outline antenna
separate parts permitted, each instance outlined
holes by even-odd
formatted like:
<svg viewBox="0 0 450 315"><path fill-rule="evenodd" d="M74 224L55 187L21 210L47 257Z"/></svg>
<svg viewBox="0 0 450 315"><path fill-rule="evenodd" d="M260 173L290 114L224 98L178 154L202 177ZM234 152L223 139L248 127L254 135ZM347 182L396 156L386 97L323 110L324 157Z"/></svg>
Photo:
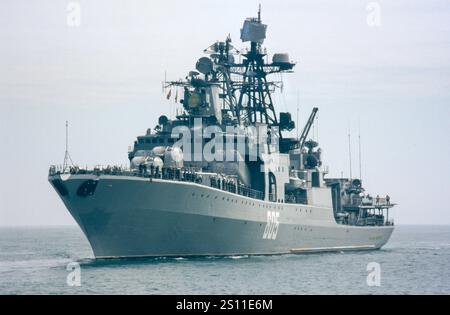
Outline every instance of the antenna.
<svg viewBox="0 0 450 315"><path fill-rule="evenodd" d="M350 179L352 179L352 166L351 149L351 140L350 127L348 131L349 148L349 162L350 172L349 176L350 174Z"/></svg>
<svg viewBox="0 0 450 315"><path fill-rule="evenodd" d="M164 96L165 92L165 87L167 83L167 73L165 70L164 75L164 81L161 82L162 93Z"/></svg>
<svg viewBox="0 0 450 315"><path fill-rule="evenodd" d="M358 123L358 136L359 154L359 177L362 182L362 171L361 150L361 137L360 120Z"/></svg>
<svg viewBox="0 0 450 315"><path fill-rule="evenodd" d="M69 161L71 165L74 166L74 164L70 156L68 148L68 143L69 145L68 139L69 141L68 134L68 122L66 119L66 136L65 151L65 155L63 165L63 173L69 166Z"/></svg>
<svg viewBox="0 0 450 315"><path fill-rule="evenodd" d="M258 21L261 22L261 4L259 4L258 11Z"/></svg>
<svg viewBox="0 0 450 315"><path fill-rule="evenodd" d="M164 81L162 81L162 94L165 95L167 82L167 72L165 69L164 74Z"/></svg>
<svg viewBox="0 0 450 315"><path fill-rule="evenodd" d="M298 141L299 138L299 94L297 90L297 109L296 126L296 130L297 132L296 137Z"/></svg>

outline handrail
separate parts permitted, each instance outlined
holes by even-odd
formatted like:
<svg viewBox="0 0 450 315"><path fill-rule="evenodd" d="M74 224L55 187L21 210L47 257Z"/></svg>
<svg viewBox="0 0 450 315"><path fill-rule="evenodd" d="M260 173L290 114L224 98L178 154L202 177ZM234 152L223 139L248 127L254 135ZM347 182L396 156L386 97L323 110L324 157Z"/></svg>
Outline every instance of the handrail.
<svg viewBox="0 0 450 315"><path fill-rule="evenodd" d="M343 206L352 206L356 207L365 206L370 206L374 207L381 206L388 206L392 205L389 200L388 202L387 198L378 197L376 198L371 197L369 198L366 196L362 197L356 196L351 196L347 202L343 202Z"/></svg>
<svg viewBox="0 0 450 315"><path fill-rule="evenodd" d="M75 167L70 167L69 169L65 169L61 166L50 166L49 172L49 176L68 174L76 175L79 174L105 175L132 176L146 178L156 178L166 180L171 180L193 182L205 186L209 186L203 182L203 176L200 168L162 168L161 170L158 168L152 169L150 173L144 171L134 170L128 168L116 166L108 166L104 167L99 165L92 169ZM212 178L211 177L210 186L212 187L251 198L260 200L264 200L264 192L259 191L238 183L225 175L218 174ZM270 201L273 199L271 195L269 195Z"/></svg>

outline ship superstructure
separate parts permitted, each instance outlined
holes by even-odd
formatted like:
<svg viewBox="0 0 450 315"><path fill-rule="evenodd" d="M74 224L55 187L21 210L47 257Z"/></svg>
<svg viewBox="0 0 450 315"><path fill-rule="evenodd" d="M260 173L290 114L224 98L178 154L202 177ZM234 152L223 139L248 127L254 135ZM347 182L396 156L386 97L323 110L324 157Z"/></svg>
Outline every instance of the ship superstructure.
<svg viewBox="0 0 450 315"><path fill-rule="evenodd" d="M292 72L295 65L285 53L274 54L269 63L269 57L262 45L266 36L267 25L263 24L259 12L257 18L246 19L241 30L241 41L249 43L249 48L239 51L232 44L230 37L209 46L185 80L165 82L165 89L180 89L182 109L173 120L163 115L159 117L157 126L138 137L129 153L130 168L111 167L90 169L50 167L49 180L89 240L96 257L171 256L200 255L270 254L372 249L378 249L386 243L393 230L393 223L388 218L388 211L393 205L388 198L372 197L365 192L360 179L348 178L327 178L328 169L322 163L322 152L317 142L307 138L318 109L314 108L300 136L294 138L285 136L286 131L292 131L296 126L289 112L281 112L277 117L272 98L274 91L282 83L270 80L270 74Z"/></svg>

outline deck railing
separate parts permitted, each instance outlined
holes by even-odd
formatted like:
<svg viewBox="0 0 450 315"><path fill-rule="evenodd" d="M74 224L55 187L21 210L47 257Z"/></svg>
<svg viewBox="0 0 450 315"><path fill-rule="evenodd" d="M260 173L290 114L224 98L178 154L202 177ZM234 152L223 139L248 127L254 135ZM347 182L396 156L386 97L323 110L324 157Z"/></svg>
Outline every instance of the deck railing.
<svg viewBox="0 0 450 315"><path fill-rule="evenodd" d="M203 181L203 175L200 168L158 168L152 169L148 172L143 170L132 170L128 168L115 166L97 166L92 169L74 167L64 168L61 166L51 166L49 170L49 175L51 176L65 174L89 174L98 176L103 175L132 176L146 178L151 178L189 182L193 182L199 184L219 189L251 198L260 200L264 200L264 192L253 189L241 184L234 180L228 179L226 175L219 175L210 179L209 185ZM268 200L273 201L273 197L271 193Z"/></svg>
<svg viewBox="0 0 450 315"><path fill-rule="evenodd" d="M343 206L357 207L364 206L369 206L373 207L382 206L389 206L391 202L386 199L388 198L376 197L366 197L368 196L362 197L357 196L353 196L348 200L343 202Z"/></svg>

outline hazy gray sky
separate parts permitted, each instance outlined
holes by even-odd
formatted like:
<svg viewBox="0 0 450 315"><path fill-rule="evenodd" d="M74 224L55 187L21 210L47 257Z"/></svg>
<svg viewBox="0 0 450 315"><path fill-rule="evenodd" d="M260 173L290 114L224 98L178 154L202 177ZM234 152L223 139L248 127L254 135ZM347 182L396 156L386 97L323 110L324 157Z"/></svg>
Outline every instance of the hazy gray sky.
<svg viewBox="0 0 450 315"><path fill-rule="evenodd" d="M165 70L171 80L184 77L209 45L230 33L235 47L244 47L238 36L244 18L256 15L258 2L262 3L262 17L268 28L266 44L269 53L286 52L298 63L295 74L284 75L285 90L275 97L277 111L291 110L295 118L298 93L302 125L313 106L320 107L318 137L332 175L349 174L347 132L349 125L353 135L353 173L357 175L357 134L360 121L363 153L363 182L372 195L389 193L393 201L401 204L392 211L397 224L450 224L449 188L450 168L449 124L450 110L450 3L446 1L376 1L381 7L381 26L371 28L366 22L368 1L359 0L339 1L145 1L81 1L81 23L79 27L67 26L67 1L45 1L3 0L0 12L0 132L1 141L0 225L31 225L76 224L47 181L48 165L62 162L64 154L64 126L66 118L71 122L70 151L73 159L80 165L127 163L127 149L136 137L155 125L160 113L170 114L174 105L166 100L160 91Z"/></svg>

